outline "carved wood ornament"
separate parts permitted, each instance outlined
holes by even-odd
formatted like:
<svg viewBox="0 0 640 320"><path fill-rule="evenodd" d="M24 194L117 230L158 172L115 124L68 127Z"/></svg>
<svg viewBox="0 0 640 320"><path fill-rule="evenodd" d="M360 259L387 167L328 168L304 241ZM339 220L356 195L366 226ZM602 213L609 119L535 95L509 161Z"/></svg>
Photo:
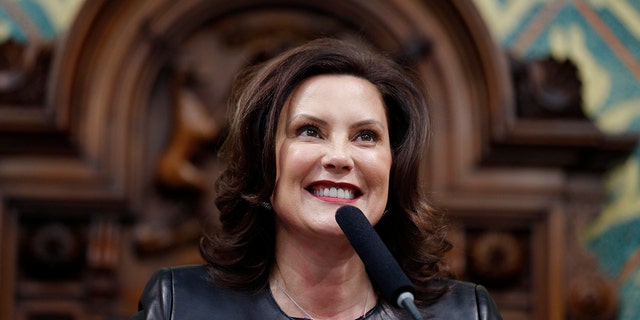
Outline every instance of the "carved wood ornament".
<svg viewBox="0 0 640 320"><path fill-rule="evenodd" d="M615 290L597 271L597 265L579 242L579 232L601 210L603 173L632 150L637 138L603 136L580 111L580 82L570 61L542 61L524 62L508 58L493 41L477 11L468 0L436 1L345 1L249 0L235 1L183 0L130 1L98 0L85 2L65 39L51 48L2 48L7 63L0 62L0 195L1 261L16 261L1 264L0 287L12 289L0 299L1 319L38 319L46 316L73 319L123 317L135 311L135 300L151 271L157 267L190 261L203 223L215 223L212 185L222 165L215 152L225 133L226 99L234 74L244 66L257 63L303 41L325 36L363 39L421 74L431 99L431 149L425 150L421 178L434 206L449 213L454 223L450 238L458 246L450 253L451 267L460 277L480 282L490 288L506 318L552 319L581 318L593 296L607 301L589 312L607 318L615 312ZM585 295L581 285L585 283L601 283ZM41 92L25 94L27 88L41 88ZM55 292L58 298L46 300Z"/></svg>

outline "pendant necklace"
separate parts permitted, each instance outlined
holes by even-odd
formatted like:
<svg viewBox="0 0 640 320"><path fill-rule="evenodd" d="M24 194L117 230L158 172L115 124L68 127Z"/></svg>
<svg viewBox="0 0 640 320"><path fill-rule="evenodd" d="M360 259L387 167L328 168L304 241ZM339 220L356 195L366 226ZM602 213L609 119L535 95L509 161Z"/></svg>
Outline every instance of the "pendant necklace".
<svg viewBox="0 0 640 320"><path fill-rule="evenodd" d="M274 277L274 283L297 308L310 320L314 320L315 318L300 305L295 300L284 287L280 284L278 280ZM361 318L359 319L364 319L366 315L367 309L368 300L371 289L371 286L369 286L367 292L365 299L363 313Z"/></svg>

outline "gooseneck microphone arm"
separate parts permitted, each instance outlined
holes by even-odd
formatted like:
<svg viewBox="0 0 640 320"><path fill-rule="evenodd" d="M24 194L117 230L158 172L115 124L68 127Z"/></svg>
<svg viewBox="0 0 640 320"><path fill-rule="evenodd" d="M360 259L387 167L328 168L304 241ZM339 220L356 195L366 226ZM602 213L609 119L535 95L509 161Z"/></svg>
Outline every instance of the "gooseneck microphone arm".
<svg viewBox="0 0 640 320"><path fill-rule="evenodd" d="M414 297L412 293L408 292L405 292L400 294L397 300L397 304L404 308L408 310L412 316L413 319L418 320L422 320L422 317L414 303Z"/></svg>
<svg viewBox="0 0 640 320"><path fill-rule="evenodd" d="M415 320L423 320L414 303L414 294L415 290L413 285L377 233L364 215L361 210L353 206L343 206L337 210L335 217L338 224L343 231L356 252L364 263L369 275L376 284L383 298L389 303L401 308L407 309Z"/></svg>

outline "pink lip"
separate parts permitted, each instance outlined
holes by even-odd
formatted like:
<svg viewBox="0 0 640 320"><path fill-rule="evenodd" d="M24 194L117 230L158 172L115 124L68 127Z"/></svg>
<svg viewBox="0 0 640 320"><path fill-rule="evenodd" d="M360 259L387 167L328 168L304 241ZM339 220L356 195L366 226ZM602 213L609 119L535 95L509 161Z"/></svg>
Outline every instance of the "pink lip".
<svg viewBox="0 0 640 320"><path fill-rule="evenodd" d="M321 200L329 202L352 203L356 202L362 195L362 191L358 187L354 185L349 183L335 182L327 180L320 180L312 183L305 188L311 195ZM319 187L333 187L347 189L351 190L354 194L354 199L348 199L333 197L323 196L319 196L315 195L314 190Z"/></svg>

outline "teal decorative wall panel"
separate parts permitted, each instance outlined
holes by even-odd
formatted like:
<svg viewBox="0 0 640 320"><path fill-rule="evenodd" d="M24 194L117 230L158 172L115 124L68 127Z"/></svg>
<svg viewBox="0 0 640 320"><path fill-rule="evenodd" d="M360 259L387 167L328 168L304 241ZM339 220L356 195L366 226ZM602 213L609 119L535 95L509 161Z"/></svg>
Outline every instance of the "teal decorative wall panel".
<svg viewBox="0 0 640 320"><path fill-rule="evenodd" d="M65 32L73 19L84 0L9 0L7 1L0 1L0 43L10 40L22 43L30 41L43 42L54 40L61 33Z"/></svg>
<svg viewBox="0 0 640 320"><path fill-rule="evenodd" d="M504 49L525 60L550 55L560 60L571 59L578 67L582 83L582 94L584 111L603 131L609 133L640 132L640 0L474 0L480 10L496 40ZM627 320L640 319L640 226L640 147L638 147L631 158L609 175L607 183L607 203L601 214L586 233L584 239L587 245L599 259L603 270L617 283L621 301L619 319Z"/></svg>
<svg viewBox="0 0 640 320"><path fill-rule="evenodd" d="M15 20L4 7L7 5L0 5L0 41L4 42L10 39L20 42L26 42L26 36L22 29Z"/></svg>

